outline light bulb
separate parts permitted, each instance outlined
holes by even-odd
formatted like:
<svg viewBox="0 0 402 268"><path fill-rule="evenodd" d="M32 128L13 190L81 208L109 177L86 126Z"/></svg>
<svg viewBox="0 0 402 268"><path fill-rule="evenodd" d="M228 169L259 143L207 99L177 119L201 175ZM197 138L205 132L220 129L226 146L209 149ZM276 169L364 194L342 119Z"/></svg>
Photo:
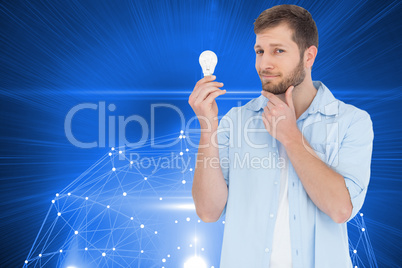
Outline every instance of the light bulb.
<svg viewBox="0 0 402 268"><path fill-rule="evenodd" d="M203 52L202 52L199 58L199 62L202 68L202 69L204 76L212 75L214 72L218 59L216 55L213 51L207 50Z"/></svg>

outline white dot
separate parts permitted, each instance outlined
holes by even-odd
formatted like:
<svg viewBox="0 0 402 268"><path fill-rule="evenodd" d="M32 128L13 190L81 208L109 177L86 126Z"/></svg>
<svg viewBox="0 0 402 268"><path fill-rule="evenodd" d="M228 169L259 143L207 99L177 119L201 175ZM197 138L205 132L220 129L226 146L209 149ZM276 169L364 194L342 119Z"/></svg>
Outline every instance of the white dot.
<svg viewBox="0 0 402 268"><path fill-rule="evenodd" d="M28 264L28 260L25 260L25 263Z"/></svg>
<svg viewBox="0 0 402 268"><path fill-rule="evenodd" d="M113 147L110 149L113 151L116 149Z"/></svg>
<svg viewBox="0 0 402 268"><path fill-rule="evenodd" d="M183 138L186 138L185 134L184 136L183 134Z"/></svg>
<svg viewBox="0 0 402 268"><path fill-rule="evenodd" d="M160 197L159 200L162 200L162 197Z"/></svg>
<svg viewBox="0 0 402 268"><path fill-rule="evenodd" d="M191 168L188 170L193 171L193 169Z"/></svg>
<svg viewBox="0 0 402 268"><path fill-rule="evenodd" d="M78 231L73 232L75 233L76 236L78 233Z"/></svg>
<svg viewBox="0 0 402 268"><path fill-rule="evenodd" d="M170 258L170 254L168 254L167 257Z"/></svg>
<svg viewBox="0 0 402 268"><path fill-rule="evenodd" d="M86 252L88 249L86 246L85 248Z"/></svg>
<svg viewBox="0 0 402 268"><path fill-rule="evenodd" d="M360 229L364 232L365 230L365 228Z"/></svg>
<svg viewBox="0 0 402 268"><path fill-rule="evenodd" d="M147 177L144 177L144 180L147 180Z"/></svg>
<svg viewBox="0 0 402 268"><path fill-rule="evenodd" d="M186 184L186 180L182 180L182 184Z"/></svg>
<svg viewBox="0 0 402 268"><path fill-rule="evenodd" d="M105 257L106 255L105 251L104 253L103 251L102 256Z"/></svg>
<svg viewBox="0 0 402 268"><path fill-rule="evenodd" d="M192 247L192 244L190 244L189 247Z"/></svg>
<svg viewBox="0 0 402 268"><path fill-rule="evenodd" d="M198 220L198 223L202 222L200 221L202 220Z"/></svg>
<svg viewBox="0 0 402 268"><path fill-rule="evenodd" d="M156 231L153 233L158 234L158 232Z"/></svg>
<svg viewBox="0 0 402 268"><path fill-rule="evenodd" d="M61 249L58 251L61 253L64 251Z"/></svg>
<svg viewBox="0 0 402 268"><path fill-rule="evenodd" d="M189 150L187 147L186 149L187 153Z"/></svg>
<svg viewBox="0 0 402 268"><path fill-rule="evenodd" d="M113 251L117 250L115 249L117 248L113 248Z"/></svg>
<svg viewBox="0 0 402 268"><path fill-rule="evenodd" d="M56 214L59 216L61 216L61 213L59 212Z"/></svg>
<svg viewBox="0 0 402 268"><path fill-rule="evenodd" d="M110 208L110 205L107 205L107 208Z"/></svg>
<svg viewBox="0 0 402 268"><path fill-rule="evenodd" d="M175 219L175 223L178 223L177 219L176 221Z"/></svg>
<svg viewBox="0 0 402 268"><path fill-rule="evenodd" d="M60 196L59 195L59 193L56 193L56 197Z"/></svg>
<svg viewBox="0 0 402 268"><path fill-rule="evenodd" d="M133 161L130 161L130 164L133 164Z"/></svg>
<svg viewBox="0 0 402 268"><path fill-rule="evenodd" d="M113 153L109 152L109 156L112 156L112 154Z"/></svg>
<svg viewBox="0 0 402 268"><path fill-rule="evenodd" d="M360 216L363 217L363 213L360 213Z"/></svg>
<svg viewBox="0 0 402 268"><path fill-rule="evenodd" d="M358 268L358 266L355 266L355 268Z"/></svg>
<svg viewBox="0 0 402 268"><path fill-rule="evenodd" d="M181 129L180 134L183 134L185 132L182 130Z"/></svg>
<svg viewBox="0 0 402 268"><path fill-rule="evenodd" d="M71 193L68 193L68 196L71 196Z"/></svg>
<svg viewBox="0 0 402 268"><path fill-rule="evenodd" d="M201 251L204 251L206 249L202 248L201 247Z"/></svg>
<svg viewBox="0 0 402 268"><path fill-rule="evenodd" d="M133 217L131 217L130 220L133 220Z"/></svg>
<svg viewBox="0 0 402 268"><path fill-rule="evenodd" d="M166 260L165 257L164 259L163 257L162 262L164 262L165 264Z"/></svg>
<svg viewBox="0 0 402 268"><path fill-rule="evenodd" d="M141 253L144 253L144 250L141 250Z"/></svg>
<svg viewBox="0 0 402 268"><path fill-rule="evenodd" d="M55 200L53 200L50 202L55 203Z"/></svg>
<svg viewBox="0 0 402 268"><path fill-rule="evenodd" d="M225 221L222 221L222 224L225 224Z"/></svg>
<svg viewBox="0 0 402 268"><path fill-rule="evenodd" d="M181 152L178 154L183 155L183 152Z"/></svg>
<svg viewBox="0 0 402 268"><path fill-rule="evenodd" d="M114 167L113 166L112 171L116 171L116 168Z"/></svg>
<svg viewBox="0 0 402 268"><path fill-rule="evenodd" d="M39 257L42 257L42 254L39 254Z"/></svg>
<svg viewBox="0 0 402 268"><path fill-rule="evenodd" d="M144 224L142 224L141 223L140 228L144 228Z"/></svg>
<svg viewBox="0 0 402 268"><path fill-rule="evenodd" d="M122 151L120 149L119 154L122 154Z"/></svg>
<svg viewBox="0 0 402 268"><path fill-rule="evenodd" d="M127 193L125 192L123 192L123 196L127 196Z"/></svg>
<svg viewBox="0 0 402 268"><path fill-rule="evenodd" d="M88 200L88 197L85 197L85 200Z"/></svg>
<svg viewBox="0 0 402 268"><path fill-rule="evenodd" d="M213 266L211 266L211 268L216 268Z"/></svg>
<svg viewBox="0 0 402 268"><path fill-rule="evenodd" d="M353 249L353 253L357 253L357 252L356 248L354 251Z"/></svg>
<svg viewBox="0 0 402 268"><path fill-rule="evenodd" d="M180 246L178 246L177 249L180 250Z"/></svg>
<svg viewBox="0 0 402 268"><path fill-rule="evenodd" d="M189 222L190 220L189 216L188 218L187 216L186 221Z"/></svg>
<svg viewBox="0 0 402 268"><path fill-rule="evenodd" d="M179 139L182 139L184 137L181 135L180 134Z"/></svg>

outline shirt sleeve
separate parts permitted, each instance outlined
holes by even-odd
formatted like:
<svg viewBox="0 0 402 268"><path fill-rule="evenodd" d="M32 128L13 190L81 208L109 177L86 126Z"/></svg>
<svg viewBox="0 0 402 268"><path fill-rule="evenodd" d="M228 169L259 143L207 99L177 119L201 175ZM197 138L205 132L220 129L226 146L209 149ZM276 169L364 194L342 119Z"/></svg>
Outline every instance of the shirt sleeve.
<svg viewBox="0 0 402 268"><path fill-rule="evenodd" d="M230 132L233 131L233 121L230 116L229 118L229 113L228 113L220 120L217 132L217 137L219 148L219 158L222 172L227 185L229 185L229 154L230 136Z"/></svg>
<svg viewBox="0 0 402 268"><path fill-rule="evenodd" d="M340 145L336 163L333 167L333 169L344 177L345 183L350 195L353 208L349 221L356 215L363 205L367 191L370 178L370 170L374 135L372 126L372 122L368 113L359 109L352 120Z"/></svg>
<svg viewBox="0 0 402 268"><path fill-rule="evenodd" d="M226 183L229 188L229 168L230 164L229 159L229 154L230 136L231 128L233 131L233 121L229 115L230 110L225 116L221 118L218 128L217 133L217 137L219 148L219 157L221 169ZM226 211L227 204L226 204L220 217L221 219L225 215Z"/></svg>

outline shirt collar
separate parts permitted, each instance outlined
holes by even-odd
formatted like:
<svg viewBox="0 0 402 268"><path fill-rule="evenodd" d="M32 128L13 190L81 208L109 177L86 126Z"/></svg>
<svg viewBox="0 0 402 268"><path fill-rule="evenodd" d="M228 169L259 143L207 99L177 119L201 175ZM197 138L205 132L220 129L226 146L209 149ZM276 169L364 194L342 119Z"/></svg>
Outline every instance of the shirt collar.
<svg viewBox="0 0 402 268"><path fill-rule="evenodd" d="M318 112L328 116L334 115L338 114L338 106L335 98L328 88L320 81L313 81L313 86L317 89L317 93L312 102L308 108L301 117L305 114L313 114ZM245 105L245 108L252 110L256 112L259 111L265 107L269 99L262 95L252 100Z"/></svg>

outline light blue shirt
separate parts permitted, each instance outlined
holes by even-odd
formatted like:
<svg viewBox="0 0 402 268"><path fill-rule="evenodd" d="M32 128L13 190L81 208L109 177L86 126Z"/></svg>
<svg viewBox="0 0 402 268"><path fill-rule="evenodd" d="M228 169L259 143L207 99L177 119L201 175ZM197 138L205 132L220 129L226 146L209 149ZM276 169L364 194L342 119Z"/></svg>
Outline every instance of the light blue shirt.
<svg viewBox="0 0 402 268"><path fill-rule="evenodd" d="M220 121L218 130L219 154L223 174L228 186L228 200L222 215L226 214L220 268L269 268L271 249L279 199L280 181L280 166L283 162L278 153L278 141L267 132L262 120L261 113L269 100L262 95L243 106L232 108ZM373 136L372 123L368 113L336 99L322 82L313 82L318 92L309 107L297 120L297 126L322 160L335 171L343 176L350 195L353 206L352 219L362 207L369 183ZM337 224L314 204L307 194L291 163L289 162L288 192L289 204L289 214L293 268L326 267L337 268L352 267L349 251L347 229L347 223Z"/></svg>

